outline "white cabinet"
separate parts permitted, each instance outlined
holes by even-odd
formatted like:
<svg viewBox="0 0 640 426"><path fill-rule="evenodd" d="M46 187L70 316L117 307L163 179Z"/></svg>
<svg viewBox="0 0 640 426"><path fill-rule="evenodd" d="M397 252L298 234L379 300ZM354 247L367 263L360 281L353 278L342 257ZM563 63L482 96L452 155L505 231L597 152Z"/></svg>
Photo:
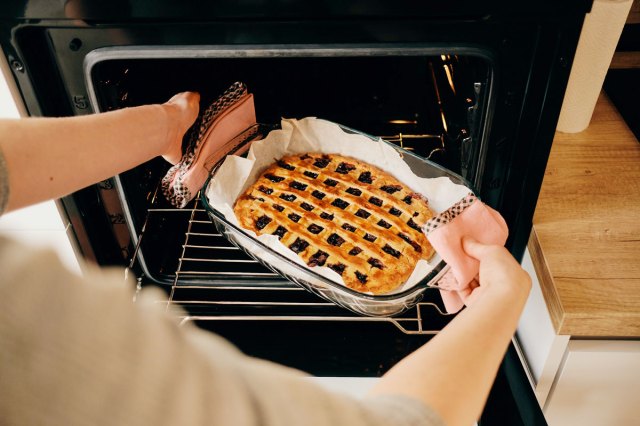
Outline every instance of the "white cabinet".
<svg viewBox="0 0 640 426"><path fill-rule="evenodd" d="M524 311L518 328L517 339L528 365L531 380L539 403L550 426L623 426L640 425L640 340L601 340L579 339L566 335L557 335L554 330L528 251L523 258L523 266L530 274L533 282L532 291Z"/></svg>
<svg viewBox="0 0 640 426"><path fill-rule="evenodd" d="M586 340L570 340L566 353L548 397L544 412L550 426L569 426L573 425L588 426L606 426L610 425L623 426L640 424L640 341Z"/></svg>

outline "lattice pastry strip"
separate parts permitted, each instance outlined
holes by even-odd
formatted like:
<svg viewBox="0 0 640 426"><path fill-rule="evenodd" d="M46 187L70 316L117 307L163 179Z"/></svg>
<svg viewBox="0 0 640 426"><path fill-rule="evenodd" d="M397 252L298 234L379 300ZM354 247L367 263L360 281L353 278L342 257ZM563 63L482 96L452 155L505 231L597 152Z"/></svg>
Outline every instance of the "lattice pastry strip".
<svg viewBox="0 0 640 426"><path fill-rule="evenodd" d="M388 174L376 168L354 159L337 155L303 154L284 157L269 167L237 200L234 210L242 226L259 234L272 234L278 236L282 243L298 254L310 266L328 266L341 275L346 285L351 288L376 294L392 291L406 281L420 258L428 259L435 253L420 229L433 215L424 196L415 193Z"/></svg>

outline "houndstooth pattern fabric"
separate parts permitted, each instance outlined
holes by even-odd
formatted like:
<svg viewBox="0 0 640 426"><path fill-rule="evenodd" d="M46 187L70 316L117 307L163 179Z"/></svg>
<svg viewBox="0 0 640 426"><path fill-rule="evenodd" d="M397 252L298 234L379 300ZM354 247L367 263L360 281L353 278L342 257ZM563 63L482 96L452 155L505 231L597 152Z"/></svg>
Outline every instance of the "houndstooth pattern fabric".
<svg viewBox="0 0 640 426"><path fill-rule="evenodd" d="M199 154L208 131L211 126L221 113L234 104L247 93L247 89L244 83L240 82L235 82L206 109L199 114L196 120L185 136L188 142L183 156L179 163L170 168L162 180L161 185L162 191L166 199L173 205L180 208L185 207L188 202L192 200L195 195L182 183L184 176Z"/></svg>
<svg viewBox="0 0 640 426"><path fill-rule="evenodd" d="M427 235L440 227L450 223L453 219L459 215L474 202L478 199L473 193L469 193L459 201L446 210L433 217L424 225L423 230Z"/></svg>

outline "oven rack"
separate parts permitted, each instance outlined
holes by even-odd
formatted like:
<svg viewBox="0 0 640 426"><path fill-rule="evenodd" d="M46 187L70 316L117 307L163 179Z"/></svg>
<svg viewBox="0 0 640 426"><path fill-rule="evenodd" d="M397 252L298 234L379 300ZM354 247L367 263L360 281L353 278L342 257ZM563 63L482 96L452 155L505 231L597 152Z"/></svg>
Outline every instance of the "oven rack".
<svg viewBox="0 0 640 426"><path fill-rule="evenodd" d="M273 273L232 245L219 233L197 197L187 208L179 209L162 206L148 208L147 221L155 215L184 217L186 228L176 271L166 300L158 302L166 304L166 310L181 318L181 322L243 321L249 323L253 321L293 321L304 322L313 321L336 322L379 323L388 324L407 334L434 335L450 321L451 315L444 312L438 299L424 300L406 312L394 317L364 317L351 312L319 297ZM135 249L137 255L144 233L146 222Z"/></svg>

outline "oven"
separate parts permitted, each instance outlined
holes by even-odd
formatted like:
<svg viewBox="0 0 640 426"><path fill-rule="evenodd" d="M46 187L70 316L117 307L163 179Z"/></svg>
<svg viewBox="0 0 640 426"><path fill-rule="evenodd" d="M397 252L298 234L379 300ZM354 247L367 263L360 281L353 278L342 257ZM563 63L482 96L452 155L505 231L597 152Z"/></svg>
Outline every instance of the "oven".
<svg viewBox="0 0 640 426"><path fill-rule="evenodd" d="M204 106L237 79L244 82L255 96L258 122L274 126L283 118L321 117L383 138L446 167L472 183L484 201L502 213L511 231L507 246L518 259L522 257L583 19L591 5L589 0L541 1L525 5L506 1L469 2L357 1L353 2L280 0L243 2L220 2L120 0L103 4L81 0L13 0L0 9L0 41L10 82L29 116L66 116L88 114L166 100L183 89L200 91ZM101 265L121 265L137 277L138 287L157 286L165 290L167 310L229 339L247 353L298 368L318 376L377 377L443 328L450 319L437 292L427 290L418 305L396 317L378 318L359 316L319 298L274 274L229 244L214 227L197 198L184 209L174 209L158 191L159 181L170 165L159 158L61 199L60 205L72 224L73 239L82 256ZM481 419L480 424L545 424L520 357L514 344L507 352Z"/></svg>

